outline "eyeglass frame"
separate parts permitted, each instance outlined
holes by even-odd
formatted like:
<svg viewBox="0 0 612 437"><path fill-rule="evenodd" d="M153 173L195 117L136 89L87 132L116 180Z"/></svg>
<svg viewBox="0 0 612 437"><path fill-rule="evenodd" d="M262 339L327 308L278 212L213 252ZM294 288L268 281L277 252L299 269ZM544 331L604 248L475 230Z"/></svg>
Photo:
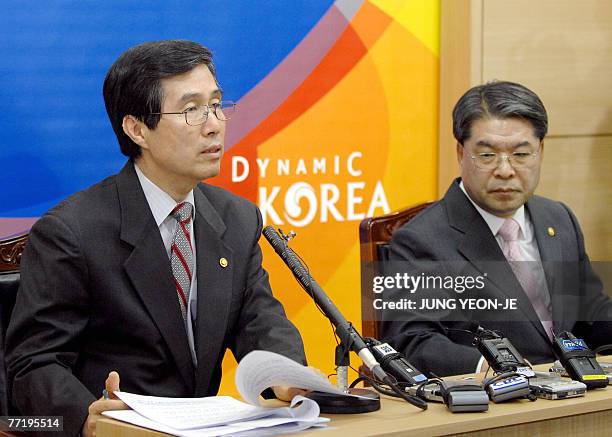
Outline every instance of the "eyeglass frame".
<svg viewBox="0 0 612 437"><path fill-rule="evenodd" d="M528 153L526 152L514 152L509 154L505 153L493 152L483 152L475 154L468 154L478 168L485 170L494 170L498 168L501 164L504 158L512 168L516 170L517 169L530 168L536 160L530 162L526 165L527 164L519 164L518 168L515 164L512 163L511 158L514 154L519 153L524 153L530 156L535 157L539 155L541 150L541 142L535 152ZM495 165L491 167L481 167L478 162L477 159L478 156L482 156L484 154L491 154L495 155ZM461 146L465 148L463 144Z"/></svg>
<svg viewBox="0 0 612 437"><path fill-rule="evenodd" d="M195 124L190 124L187 120L187 113L192 108L188 108L183 111L177 112L166 112L150 113L147 115L178 115L183 114L186 124L190 126L199 126L205 124L207 121L212 108L211 106L219 105L217 107L218 109L222 109L223 104L230 105L234 111L237 105L236 102L230 100L222 101L218 103L214 103L211 105L207 104L203 105L197 105L207 108L206 114L201 123ZM226 121L231 119L229 117L222 119L220 119L216 112L216 109L213 109L212 111L218 121Z"/></svg>

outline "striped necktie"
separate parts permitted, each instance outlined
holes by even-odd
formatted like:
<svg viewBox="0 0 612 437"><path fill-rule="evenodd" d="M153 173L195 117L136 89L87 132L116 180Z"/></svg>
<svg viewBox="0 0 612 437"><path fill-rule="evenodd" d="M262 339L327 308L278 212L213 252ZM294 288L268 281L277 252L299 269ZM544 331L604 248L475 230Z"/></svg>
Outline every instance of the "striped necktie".
<svg viewBox="0 0 612 437"><path fill-rule="evenodd" d="M171 265L176 289L181 311L185 324L188 320L187 312L191 285L194 261L190 235L191 231L192 205L188 202L183 202L178 204L170 214L177 220L178 224L173 239L171 247Z"/></svg>

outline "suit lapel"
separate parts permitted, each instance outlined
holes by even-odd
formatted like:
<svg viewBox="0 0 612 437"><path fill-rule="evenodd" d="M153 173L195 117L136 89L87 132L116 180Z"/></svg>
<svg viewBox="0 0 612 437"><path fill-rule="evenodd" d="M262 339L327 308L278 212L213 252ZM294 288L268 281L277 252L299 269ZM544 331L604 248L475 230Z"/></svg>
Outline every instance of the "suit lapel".
<svg viewBox="0 0 612 437"><path fill-rule="evenodd" d="M233 263L232 250L223 242L222 237L226 228L223 221L200 188L196 186L194 194L197 217L194 223L197 250L196 254L198 287L197 310L197 320L195 332L196 348L198 363L196 378L196 395L203 395L207 393L211 378L218 364L222 358L223 346L229 315L233 286Z"/></svg>
<svg viewBox="0 0 612 437"><path fill-rule="evenodd" d="M451 226L464 233L464 237L458 247L458 251L480 272L503 293L509 298L517 299L519 311L523 313L524 320L529 320L537 331L548 340L547 336L529 299L522 288L486 222L470 202L466 195L462 192L457 180L451 187L444 198L448 203L449 222Z"/></svg>
<svg viewBox="0 0 612 437"><path fill-rule="evenodd" d="M121 240L133 246L133 251L124 264L125 270L133 285L167 345L188 387L194 387L194 368L190 353L185 329L173 281L170 263L162 239L139 182L132 163L128 163L116 178L121 211Z"/></svg>

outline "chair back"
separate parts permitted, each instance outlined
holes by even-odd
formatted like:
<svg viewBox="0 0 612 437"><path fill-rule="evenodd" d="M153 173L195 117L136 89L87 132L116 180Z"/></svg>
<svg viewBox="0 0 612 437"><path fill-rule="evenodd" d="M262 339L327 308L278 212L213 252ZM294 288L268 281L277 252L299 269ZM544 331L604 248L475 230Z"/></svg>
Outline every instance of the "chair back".
<svg viewBox="0 0 612 437"><path fill-rule="evenodd" d="M6 334L11 315L15 302L20 280L20 267L21 255L25 247L27 239L27 234L23 234L0 241L0 415L4 416L8 414L8 405L7 380L5 362L5 344Z"/></svg>
<svg viewBox="0 0 612 437"><path fill-rule="evenodd" d="M393 232L435 202L429 201L381 216L367 218L362 221L359 229L361 264L361 297L362 319L362 335L368 337L379 338L380 311L374 309L373 304L375 297L373 291L373 283L374 277L380 274L380 263L388 260L388 253L389 245Z"/></svg>

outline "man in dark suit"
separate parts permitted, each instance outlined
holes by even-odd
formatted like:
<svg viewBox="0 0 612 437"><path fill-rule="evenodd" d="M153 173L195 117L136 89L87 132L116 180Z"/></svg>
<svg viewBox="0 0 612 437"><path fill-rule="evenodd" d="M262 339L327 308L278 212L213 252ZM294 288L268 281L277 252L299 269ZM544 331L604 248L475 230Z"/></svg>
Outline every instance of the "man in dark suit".
<svg viewBox="0 0 612 437"><path fill-rule="evenodd" d="M453 111L453 124L457 155L462 177L453 182L444 197L394 233L390 249L389 272L431 279L431 286L420 286L411 293L405 288L395 288L384 295L385 301L396 302L407 298L415 301L412 310L384 310L381 329L383 337L421 370L441 376L478 371L482 362L481 354L469 343L473 337L467 331L476 323L487 329L500 330L524 357L534 363L555 361L551 345L552 334L567 330L583 337L592 348L612 342L612 300L604 294L601 282L593 271L585 250L582 232L575 217L565 205L533 194L538 182L547 128L547 115L540 98L522 85L508 82L493 82L472 88L460 98ZM449 285L443 286L431 278L442 278Z"/></svg>
<svg viewBox="0 0 612 437"><path fill-rule="evenodd" d="M218 174L223 150L225 123L235 104L223 101L209 50L189 41L161 41L139 45L122 54L108 72L103 86L106 108L123 153L130 158L120 173L76 194L49 211L32 228L21 266L21 285L7 337L7 360L11 399L18 412L25 415L56 415L64 417L64 435L93 434L97 420L103 410L127 408L112 392L120 389L141 394L177 397L206 396L218 393L223 355L228 347L238 360L254 349L272 350L305 364L301 335L287 319L280 303L272 295L258 242L263 221L256 205L221 189L199 182ZM273 388L278 398L289 400L295 390L284 386ZM111 400L97 399L105 387L111 394Z"/></svg>

